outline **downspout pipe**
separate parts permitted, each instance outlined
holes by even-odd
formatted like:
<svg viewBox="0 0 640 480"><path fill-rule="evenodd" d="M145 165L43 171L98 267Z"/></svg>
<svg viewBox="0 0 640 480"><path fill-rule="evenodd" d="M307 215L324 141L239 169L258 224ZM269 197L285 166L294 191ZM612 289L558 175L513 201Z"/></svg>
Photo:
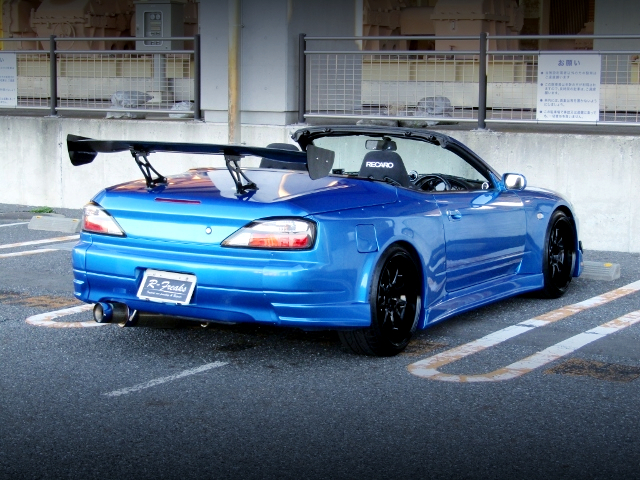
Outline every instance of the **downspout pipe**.
<svg viewBox="0 0 640 480"><path fill-rule="evenodd" d="M231 144L241 144L240 100L240 34L242 26L241 23L241 0L228 0L229 18L228 60L228 142Z"/></svg>
<svg viewBox="0 0 640 480"><path fill-rule="evenodd" d="M199 122L202 118L201 109L201 37L199 33L194 36L194 120Z"/></svg>
<svg viewBox="0 0 640 480"><path fill-rule="evenodd" d="M50 79L50 116L55 117L57 116L57 100L58 94L57 85L57 77L58 75L57 70L56 47L56 35L50 35L49 42Z"/></svg>
<svg viewBox="0 0 640 480"><path fill-rule="evenodd" d="M479 40L479 88L478 111L478 129L482 130L486 129L487 92L487 32L481 32Z"/></svg>
<svg viewBox="0 0 640 480"><path fill-rule="evenodd" d="M298 90L298 124L305 124L306 100L306 54L305 56L306 44L306 33L299 33L299 55Z"/></svg>

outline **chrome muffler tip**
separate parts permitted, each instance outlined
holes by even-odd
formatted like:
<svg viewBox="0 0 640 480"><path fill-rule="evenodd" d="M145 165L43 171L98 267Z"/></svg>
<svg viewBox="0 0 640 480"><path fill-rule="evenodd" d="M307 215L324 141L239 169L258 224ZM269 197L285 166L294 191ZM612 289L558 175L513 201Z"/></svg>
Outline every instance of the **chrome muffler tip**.
<svg viewBox="0 0 640 480"><path fill-rule="evenodd" d="M94 320L98 323L111 323L113 316L113 306L109 303L98 302L94 306L93 310L93 314Z"/></svg>

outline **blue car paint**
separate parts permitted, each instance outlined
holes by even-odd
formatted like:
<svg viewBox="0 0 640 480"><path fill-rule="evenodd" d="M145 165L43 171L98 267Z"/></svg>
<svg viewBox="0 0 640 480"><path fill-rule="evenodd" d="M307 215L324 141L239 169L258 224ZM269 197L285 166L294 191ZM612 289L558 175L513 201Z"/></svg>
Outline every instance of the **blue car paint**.
<svg viewBox="0 0 640 480"><path fill-rule="evenodd" d="M309 198L294 197L285 202L266 195L268 203L278 203L277 216L304 216L318 223L318 236L314 249L307 251L272 251L226 248L219 245L222 240L260 214L253 214L229 226L229 218L240 216L231 205L207 215L197 213L201 205L139 201L140 195L178 196L171 185L160 192L147 192L137 189L114 187L115 196L106 191L93 198L113 215L127 234L126 238L84 233L73 257L76 280L89 286L75 292L82 301L107 301L124 303L135 309L217 320L238 321L255 321L312 328L367 326L371 322L368 298L369 284L365 282L380 253L358 254L355 234L357 225L365 223L374 226L377 242L386 246L398 240L414 241L407 233L411 227L432 230L430 223L437 222L436 229L442 231L433 200L412 205L408 202L374 205L397 199L396 189L388 185L354 180L337 180L339 184L352 185L357 191L370 192L372 206L364 207L363 195L353 195L349 188L339 188L331 195L335 202L352 207L319 214L301 210L300 205L309 204L309 211L317 212L319 203L326 205L323 191L316 193L321 199L312 203ZM176 307L135 299L144 268L150 268L195 274L198 279L193 305ZM274 171L264 175L263 184L271 177L276 186L287 173ZM257 205L256 212L265 206L254 197L238 209L245 211L247 203ZM417 238L417 248L439 250ZM244 202L233 195L228 198L230 204ZM205 234L205 227L214 225L212 235ZM181 199L189 199L183 188L179 193ZM418 213L424 213L424 220L414 217ZM174 214L165 213L168 204ZM396 207L389 212L388 204Z"/></svg>
<svg viewBox="0 0 640 480"><path fill-rule="evenodd" d="M436 195L438 204L444 217L447 265L447 289L451 292L481 283L489 277L503 276L516 273L521 262L524 249L526 230L524 209L520 198L512 192L497 192L488 199L486 194L475 192L443 192ZM484 197L481 205L477 201L478 197Z"/></svg>
<svg viewBox="0 0 640 480"><path fill-rule="evenodd" d="M562 210L577 223L573 212L573 208L569 202L559 194L548 190L528 186L524 191L518 193L525 205L527 228L527 235L525 248L526 254L519 272L524 274L533 273L539 273L542 262L542 255L549 219L555 210ZM576 253L576 263L573 276L578 277L582 272L583 264L577 228L576 229L574 249Z"/></svg>
<svg viewBox="0 0 640 480"><path fill-rule="evenodd" d="M148 190L142 181L119 185L100 192L93 200L111 213L126 233L124 238L83 232L73 254L75 296L86 302L120 302L138 310L211 320L237 322L257 322L306 328L362 328L371 324L369 299L372 273L384 250L398 243L413 251L423 267L423 302L419 329L464 311L542 286L542 255L549 216L559 207L572 216L571 204L555 193L529 187L521 191L507 191L493 170L494 187L487 191L431 193L398 188L386 183L332 176L312 181L306 173L276 170L246 170L260 189L238 197L225 169L202 169L171 177L167 185ZM222 240L253 220L278 217L304 217L317 223L318 229L316 242L311 250L297 251L261 250L221 247ZM191 305L174 305L137 299L136 294L145 269L150 268L197 275L198 282ZM463 234L475 240L480 248L464 252L464 237L448 248L462 248L462 257L447 259L447 231L450 222L465 221L470 214L490 207L495 202L512 211L501 227L507 238L485 230L480 221ZM462 199L464 203L461 219L448 216L448 207ZM580 274L582 261L576 238L576 277ZM449 282L455 274L459 285L451 288ZM450 138L456 148L468 150Z"/></svg>

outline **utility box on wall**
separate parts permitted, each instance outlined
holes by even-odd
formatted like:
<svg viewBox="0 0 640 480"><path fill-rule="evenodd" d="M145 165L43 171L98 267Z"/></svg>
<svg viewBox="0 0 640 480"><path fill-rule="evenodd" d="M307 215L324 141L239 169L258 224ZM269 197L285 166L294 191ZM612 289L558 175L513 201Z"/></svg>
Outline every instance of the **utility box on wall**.
<svg viewBox="0 0 640 480"><path fill-rule="evenodd" d="M185 17L184 8L186 0L155 0L151 1L141 0L135 1L136 17L136 37L145 37L145 40L140 40L136 41L136 50L143 50L159 51L178 50L184 49L184 41L179 41L155 40L154 38L180 37L184 35L184 21Z"/></svg>

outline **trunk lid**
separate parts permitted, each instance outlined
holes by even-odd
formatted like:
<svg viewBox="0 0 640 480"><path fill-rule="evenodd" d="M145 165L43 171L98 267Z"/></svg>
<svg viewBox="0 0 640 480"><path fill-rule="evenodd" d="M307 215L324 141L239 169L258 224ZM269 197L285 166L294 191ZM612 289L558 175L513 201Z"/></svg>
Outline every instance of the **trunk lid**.
<svg viewBox="0 0 640 480"><path fill-rule="evenodd" d="M312 181L306 172L297 172L277 170L245 170L245 174L258 185L259 190L238 197L232 178L226 169L203 169L169 177L167 185L148 191L143 180L131 182L108 188L93 198L114 217L130 239L151 239L161 241L187 243L218 244L230 235L253 220L274 217L303 217L329 211L342 210L392 203L397 199L396 190L388 185L357 179L338 177L327 177Z"/></svg>

